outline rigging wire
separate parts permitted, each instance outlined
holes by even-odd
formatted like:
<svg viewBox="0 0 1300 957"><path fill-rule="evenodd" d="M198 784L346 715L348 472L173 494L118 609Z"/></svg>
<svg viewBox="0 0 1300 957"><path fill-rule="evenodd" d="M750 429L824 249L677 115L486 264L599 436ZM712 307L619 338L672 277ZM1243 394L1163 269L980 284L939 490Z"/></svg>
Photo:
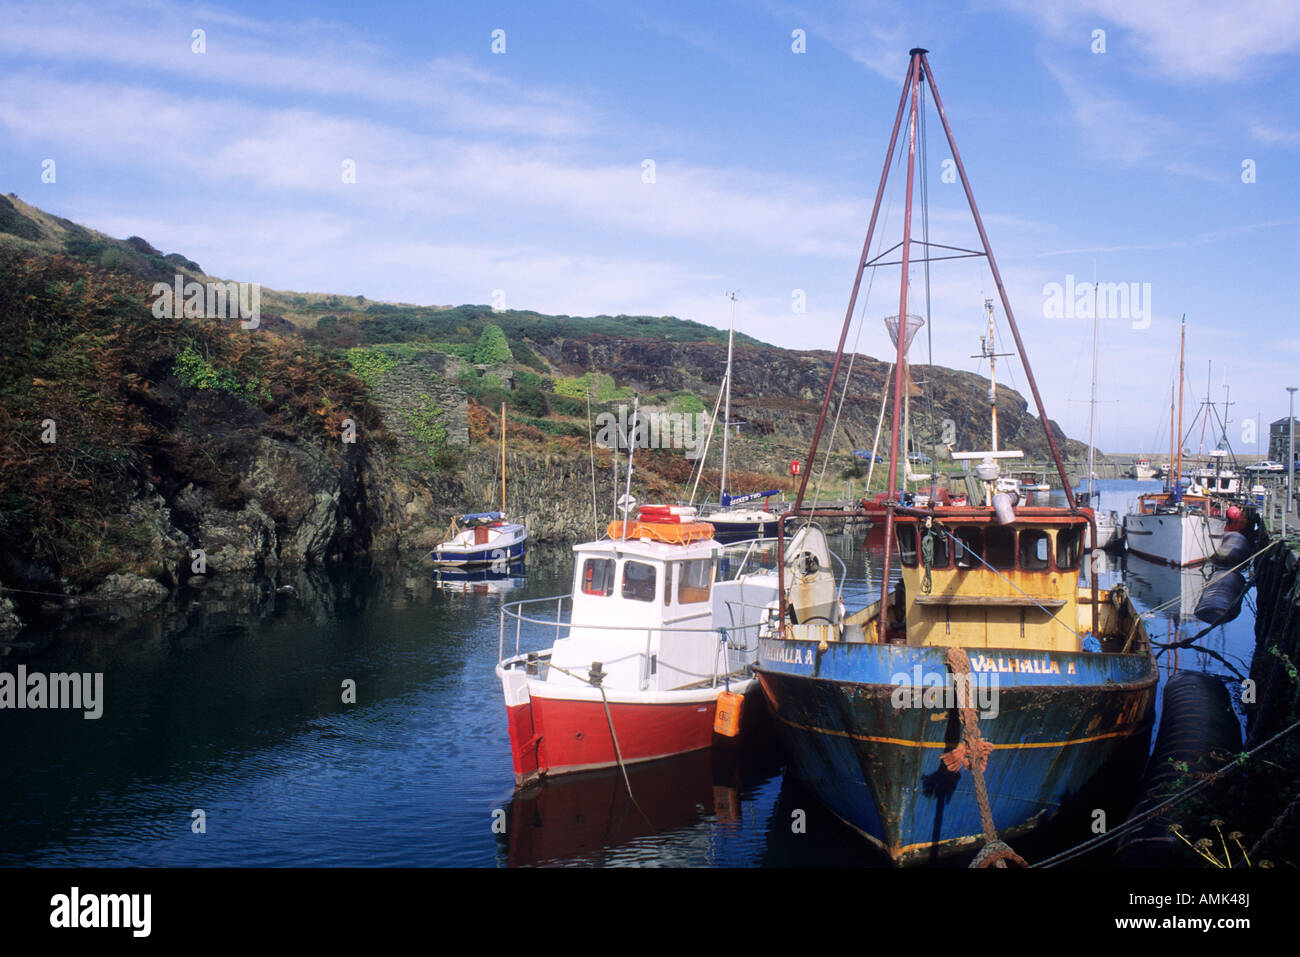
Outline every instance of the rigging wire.
<svg viewBox="0 0 1300 957"><path fill-rule="evenodd" d="M839 422L846 399L868 303L874 282L877 266L872 264L868 285L859 314L853 349L845 375L844 385L833 422L830 437L826 445L822 463L813 497L813 509L817 506L819 500L824 477L833 450ZM884 219L878 237L875 258L879 258L898 185L896 175L894 175ZM899 142L894 164L895 174L901 162L904 142Z"/></svg>
<svg viewBox="0 0 1300 957"><path fill-rule="evenodd" d="M928 156L925 111L926 97L923 90L919 98L920 116L921 200L923 240L927 251L924 265L927 347L926 412L926 425L930 459L930 480L932 494L936 485L938 452L934 428L933 380L933 357L929 244L928 195Z"/></svg>

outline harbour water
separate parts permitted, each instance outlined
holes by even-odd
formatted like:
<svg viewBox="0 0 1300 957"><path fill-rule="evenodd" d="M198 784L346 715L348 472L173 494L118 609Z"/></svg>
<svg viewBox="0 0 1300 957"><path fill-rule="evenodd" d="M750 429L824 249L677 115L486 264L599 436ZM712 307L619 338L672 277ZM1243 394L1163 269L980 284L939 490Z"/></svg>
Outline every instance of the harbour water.
<svg viewBox="0 0 1300 957"><path fill-rule="evenodd" d="M501 601L560 594L570 588L570 552L558 548L533 550L523 579L441 588L424 568L334 575L310 589L224 605L214 599L146 615L119 627L66 627L46 649L16 650L0 662L0 668L104 673L104 715L89 721L78 711L8 711L0 747L7 772L0 784L0 815L6 823L0 866L516 866L520 865L883 866L876 853L822 809L784 768L775 747L691 756L631 770L631 789L615 774L594 774L515 794L501 693L494 675ZM1108 559L1103 584L1125 579L1142 608L1160 608L1148 625L1155 640L1169 638L1177 618L1182 637L1201 629L1176 589L1196 587L1202 572L1176 572L1123 556ZM1250 597L1239 618L1204 637L1201 643L1227 661L1187 649L1161 656L1162 679L1175 668L1246 673L1253 644L1253 605ZM864 547L865 528L831 538L847 566L846 601L877 591L879 555ZM1102 481L1103 506L1120 509L1152 483ZM348 682L355 682L355 703L344 702Z"/></svg>

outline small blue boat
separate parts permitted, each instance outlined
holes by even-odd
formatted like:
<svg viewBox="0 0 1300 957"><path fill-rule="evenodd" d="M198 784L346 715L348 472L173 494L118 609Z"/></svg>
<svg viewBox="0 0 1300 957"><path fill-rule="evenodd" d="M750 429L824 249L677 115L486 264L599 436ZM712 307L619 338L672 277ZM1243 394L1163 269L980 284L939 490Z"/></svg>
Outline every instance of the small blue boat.
<svg viewBox="0 0 1300 957"><path fill-rule="evenodd" d="M524 556L527 537L527 530L522 524L504 522L502 512L463 514L455 519L448 539L436 547L430 555L435 564L445 566L463 566L492 565L503 569ZM460 523L468 526L460 529Z"/></svg>

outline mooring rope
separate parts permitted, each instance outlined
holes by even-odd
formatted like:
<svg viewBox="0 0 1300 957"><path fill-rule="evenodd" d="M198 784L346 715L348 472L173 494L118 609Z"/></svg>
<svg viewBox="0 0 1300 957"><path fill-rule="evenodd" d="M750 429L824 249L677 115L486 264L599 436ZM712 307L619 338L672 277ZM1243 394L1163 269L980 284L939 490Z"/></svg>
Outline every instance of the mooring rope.
<svg viewBox="0 0 1300 957"><path fill-rule="evenodd" d="M980 868L991 866L1005 869L1007 859L1021 866L1027 866L1025 860L999 839L992 814L983 771L994 745L983 740L978 725L979 720L971 699L971 666L966 650L951 645L945 651L945 660L960 684L965 683L966 693L958 696L958 711L962 729L962 744L941 756L941 760L949 771L955 772L964 766L971 769L976 798L980 814L985 845L969 866Z"/></svg>
<svg viewBox="0 0 1300 957"><path fill-rule="evenodd" d="M631 803L636 807L648 824L654 825L649 817L636 800L633 792L612 720L612 715L604 688L601 682L589 677L585 677L549 661L546 665L595 688L600 692L604 709L614 748L617 764L622 774Z"/></svg>

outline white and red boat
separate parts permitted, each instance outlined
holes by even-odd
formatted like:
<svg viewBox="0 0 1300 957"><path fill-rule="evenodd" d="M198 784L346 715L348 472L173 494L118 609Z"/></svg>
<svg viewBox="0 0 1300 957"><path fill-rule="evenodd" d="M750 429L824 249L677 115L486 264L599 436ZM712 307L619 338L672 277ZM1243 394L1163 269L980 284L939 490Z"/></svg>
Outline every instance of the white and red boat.
<svg viewBox="0 0 1300 957"><path fill-rule="evenodd" d="M570 595L510 603L502 607L498 668L506 702L516 783L521 786L538 778L653 760L706 748L713 745L716 707L723 691L742 694L756 688L750 667L756 659L758 627L776 612L775 542L738 543L724 548L713 537L713 527L676 508L643 505L636 521L610 523L607 539L576 545L574 584ZM538 637L552 644L539 650L525 650Z"/></svg>

